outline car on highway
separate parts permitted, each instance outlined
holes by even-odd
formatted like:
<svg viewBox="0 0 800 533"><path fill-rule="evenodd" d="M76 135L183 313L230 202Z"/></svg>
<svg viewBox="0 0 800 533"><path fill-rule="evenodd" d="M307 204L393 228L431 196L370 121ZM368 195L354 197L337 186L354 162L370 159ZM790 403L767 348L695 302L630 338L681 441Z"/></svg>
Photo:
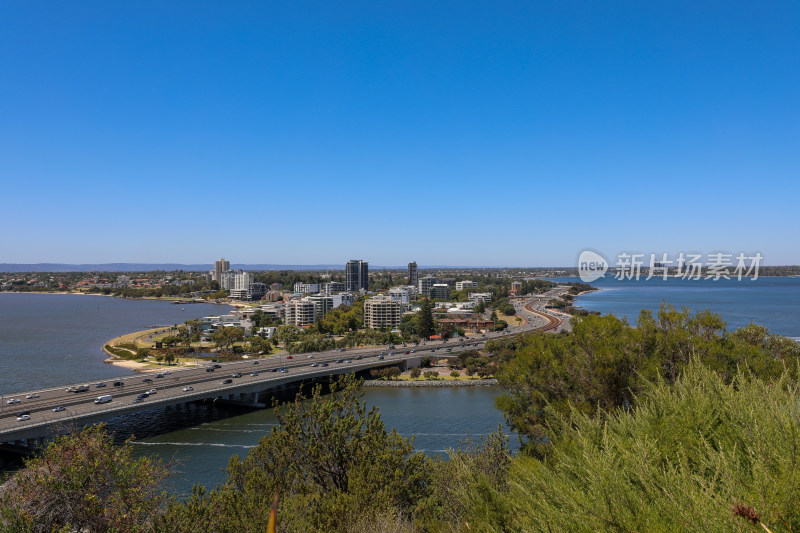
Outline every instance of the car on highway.
<svg viewBox="0 0 800 533"><path fill-rule="evenodd" d="M137 396L137 399L144 399L149 397L149 394L147 393L142 393Z"/></svg>
<svg viewBox="0 0 800 533"><path fill-rule="evenodd" d="M153 382L154 381L150 378L146 378L141 381L147 383L149 382Z"/></svg>
<svg viewBox="0 0 800 533"><path fill-rule="evenodd" d="M213 367L209 367L204 370L208 373L209 372L214 372L214 368Z"/></svg>
<svg viewBox="0 0 800 533"><path fill-rule="evenodd" d="M293 356L292 355L288 355L287 354L286 359L293 359Z"/></svg>
<svg viewBox="0 0 800 533"><path fill-rule="evenodd" d="M342 359L338 359L334 362L338 363L342 363L345 361Z"/></svg>
<svg viewBox="0 0 800 533"><path fill-rule="evenodd" d="M227 379L223 381L222 384L230 384L234 381L231 379Z"/></svg>
<svg viewBox="0 0 800 533"><path fill-rule="evenodd" d="M221 368L221 365L217 364L215 364L211 367L217 369Z"/></svg>
<svg viewBox="0 0 800 533"><path fill-rule="evenodd" d="M103 388L107 386L107 385L108 384L100 382L102 383L96 383L95 386L97 388Z"/></svg>
<svg viewBox="0 0 800 533"><path fill-rule="evenodd" d="M306 357L308 358L312 358L315 356L312 354L310 354Z"/></svg>
<svg viewBox="0 0 800 533"><path fill-rule="evenodd" d="M261 363L258 361L253 361L252 363L253 365L257 365Z"/></svg>
<svg viewBox="0 0 800 533"><path fill-rule="evenodd" d="M157 393L157 390L155 389L151 389L147 391L146 394L151 395L153 395Z"/></svg>
<svg viewBox="0 0 800 533"><path fill-rule="evenodd" d="M30 415L26 415L19 416L15 419L18 421L27 421L31 419Z"/></svg>
<svg viewBox="0 0 800 533"><path fill-rule="evenodd" d="M26 399L33 399L38 398L41 396L37 393L31 393L27 395L26 394Z"/></svg>
<svg viewBox="0 0 800 533"><path fill-rule="evenodd" d="M281 368L279 371L282 373L288 373L288 370L285 368Z"/></svg>
<svg viewBox="0 0 800 533"><path fill-rule="evenodd" d="M30 415L30 411L26 410L25 411L21 411L16 414L17 418L18 417L25 415Z"/></svg>
<svg viewBox="0 0 800 533"><path fill-rule="evenodd" d="M272 372L278 372L278 368L273 368L269 371Z"/></svg>
<svg viewBox="0 0 800 533"><path fill-rule="evenodd" d="M350 359L348 359L343 362L347 363L352 363L352 360Z"/></svg>
<svg viewBox="0 0 800 533"><path fill-rule="evenodd" d="M192 391L194 390L192 386L187 386L183 388L183 392L187 392Z"/></svg>
<svg viewBox="0 0 800 533"><path fill-rule="evenodd" d="M356 357L356 360L360 360L364 357L360 355Z"/></svg>
<svg viewBox="0 0 800 533"><path fill-rule="evenodd" d="M53 407L52 412L61 412L66 410L66 407L62 406L58 406L54 408Z"/></svg>
<svg viewBox="0 0 800 533"><path fill-rule="evenodd" d="M11 399L9 399L6 403L11 405L20 403L21 401L21 400L13 398Z"/></svg>
<svg viewBox="0 0 800 533"><path fill-rule="evenodd" d="M154 377L159 378L164 378L164 374L158 373L160 374L158 374Z"/></svg>
<svg viewBox="0 0 800 533"><path fill-rule="evenodd" d="M124 385L124 382L122 381L115 381L112 386L119 387Z"/></svg>
<svg viewBox="0 0 800 533"><path fill-rule="evenodd" d="M241 378L242 376L242 374L237 372L237 373L232 374L232 376L230 377L237 378Z"/></svg>
<svg viewBox="0 0 800 533"><path fill-rule="evenodd" d="M384 355L379 355L378 358L380 360L384 360Z"/></svg>
<svg viewBox="0 0 800 533"><path fill-rule="evenodd" d="M409 351L405 351L405 354L409 354L411 352Z"/></svg>
<svg viewBox="0 0 800 533"><path fill-rule="evenodd" d="M253 377L258 376L259 374L259 372L251 372L249 375Z"/></svg>
<svg viewBox="0 0 800 533"><path fill-rule="evenodd" d="M162 374L166 376L167 375L171 374L173 372L169 371L163 371Z"/></svg>
<svg viewBox="0 0 800 533"><path fill-rule="evenodd" d="M320 365L316 362L314 362L309 366L313 367L317 367Z"/></svg>
<svg viewBox="0 0 800 533"><path fill-rule="evenodd" d="M330 365L326 362L324 362L320 365L323 367L327 367Z"/></svg>

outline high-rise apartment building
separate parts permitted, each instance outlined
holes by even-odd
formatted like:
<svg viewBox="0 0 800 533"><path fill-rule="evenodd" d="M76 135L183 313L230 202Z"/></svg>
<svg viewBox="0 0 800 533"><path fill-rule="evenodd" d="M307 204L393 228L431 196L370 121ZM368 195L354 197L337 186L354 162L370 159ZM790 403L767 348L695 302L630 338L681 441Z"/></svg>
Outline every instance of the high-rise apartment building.
<svg viewBox="0 0 800 533"><path fill-rule="evenodd" d="M395 327L400 325L402 316L402 306L400 302L393 300L386 296L382 295L365 300L364 305L364 322L367 327L377 329L384 327Z"/></svg>
<svg viewBox="0 0 800 533"><path fill-rule="evenodd" d="M225 272L230 270L230 262L225 260L224 258L220 258L219 260L215 261L214 268L214 281L220 283L221 279L221 273Z"/></svg>
<svg viewBox="0 0 800 533"><path fill-rule="evenodd" d="M430 297L430 292L434 284L439 284L439 279L431 275L428 275L424 277L419 279L418 284L418 293L423 296Z"/></svg>
<svg viewBox="0 0 800 533"><path fill-rule="evenodd" d="M418 277L418 270L416 262L408 263L408 284L416 286L418 283L419 278Z"/></svg>
<svg viewBox="0 0 800 533"><path fill-rule="evenodd" d="M349 292L357 292L362 289L368 292L368 262L361 260L350 260L346 265L346 290Z"/></svg>
<svg viewBox="0 0 800 533"><path fill-rule="evenodd" d="M285 307L285 322L287 325L302 326L313 324L316 322L316 306L314 302L306 299L301 300L294 300L287 303Z"/></svg>

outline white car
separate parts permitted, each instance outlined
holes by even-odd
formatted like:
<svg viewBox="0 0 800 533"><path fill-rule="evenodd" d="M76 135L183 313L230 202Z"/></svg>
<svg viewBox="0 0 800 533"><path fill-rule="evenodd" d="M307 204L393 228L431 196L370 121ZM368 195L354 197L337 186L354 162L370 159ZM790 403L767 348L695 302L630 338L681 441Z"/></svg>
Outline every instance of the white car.
<svg viewBox="0 0 800 533"><path fill-rule="evenodd" d="M157 393L156 389L151 389L147 391L146 394L151 395L155 394Z"/></svg>
<svg viewBox="0 0 800 533"><path fill-rule="evenodd" d="M20 416L19 416L15 419L18 421L27 421L31 419L30 415L25 414Z"/></svg>
<svg viewBox="0 0 800 533"><path fill-rule="evenodd" d="M13 398L7 401L7 404L11 404L11 405L20 403L21 401L21 400Z"/></svg>
<svg viewBox="0 0 800 533"><path fill-rule="evenodd" d="M59 406L52 409L52 412L61 412L66 410L67 409L63 406Z"/></svg>
<svg viewBox="0 0 800 533"><path fill-rule="evenodd" d="M192 386L187 386L183 388L183 391L186 392L192 391L194 390Z"/></svg>
<svg viewBox="0 0 800 533"><path fill-rule="evenodd" d="M27 395L26 394L26 399L31 399L38 398L41 396L37 393L31 393Z"/></svg>

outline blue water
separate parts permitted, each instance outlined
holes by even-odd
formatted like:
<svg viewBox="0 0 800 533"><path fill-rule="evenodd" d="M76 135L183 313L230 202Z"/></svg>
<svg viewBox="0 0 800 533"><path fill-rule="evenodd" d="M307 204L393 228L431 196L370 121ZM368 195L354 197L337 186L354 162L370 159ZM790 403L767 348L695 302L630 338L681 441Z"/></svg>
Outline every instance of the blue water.
<svg viewBox="0 0 800 533"><path fill-rule="evenodd" d="M173 325L204 316L226 312L231 307L211 304L175 305L163 300L134 300L100 296L78 295L15 293L0 293L0 392L10 392L50 387L68 382L97 380L129 373L123 369L102 362L107 358L101 347L110 340L121 335L147 329L153 325Z"/></svg>
<svg viewBox="0 0 800 533"><path fill-rule="evenodd" d="M157 325L179 324L194 318L225 312L229 307L207 304L173 305L165 301L122 299L96 296L0 293L0 393L58 386L66 382L90 382L129 373L104 362L103 344L115 337ZM213 487L227 478L223 470L234 452L244 456L277 421L272 409L250 412L208 404L189 404L145 411L112 419L109 426L121 436L137 435L133 450L137 456L149 455L180 462L169 488L177 494L189 494L194 482ZM502 414L494 408L494 397L502 391L499 387L466 387L462 388L366 388L364 398L368 408L377 404L387 428L396 428L405 438L415 436L415 448L430 454L442 454L446 449L456 447L468 437L476 439L495 430L503 421ZM516 450L518 441L512 435L511 444Z"/></svg>
<svg viewBox="0 0 800 533"><path fill-rule="evenodd" d="M707 309L721 316L731 331L752 322L766 326L771 332L795 338L800 337L800 277L761 277L756 280L683 280L674 278L662 279L617 281L610 276L590 283L601 290L586 294L577 298L577 306L587 310L613 314L635 323L641 309L648 309L656 312L662 302L673 305L677 308L688 307L694 312ZM578 281L577 278L557 278L563 281Z"/></svg>

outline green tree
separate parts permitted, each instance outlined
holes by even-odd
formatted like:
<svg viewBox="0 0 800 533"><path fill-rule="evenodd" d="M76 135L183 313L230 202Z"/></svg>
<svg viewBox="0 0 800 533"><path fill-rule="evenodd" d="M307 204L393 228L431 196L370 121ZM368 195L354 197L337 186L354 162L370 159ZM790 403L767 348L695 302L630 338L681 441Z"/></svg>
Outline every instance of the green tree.
<svg viewBox="0 0 800 533"><path fill-rule="evenodd" d="M420 500L427 496L429 487L430 462L423 454L414 452L412 443L393 431L387 432L376 407L368 410L361 399L360 381L350 375L331 383L331 394L325 396L321 385L315 386L309 399L299 394L295 402L283 405L274 404L278 423L243 460L235 455L228 464L228 483L208 496L198 489L186 506L173 506L161 525L163 531L213 531L218 532L265 531L269 515L269 503L273 494L280 493L279 531L355 531L357 521L378 516L410 516Z"/></svg>
<svg viewBox="0 0 800 533"><path fill-rule="evenodd" d="M119 446L114 444L112 437L101 424L68 435L54 438L40 455L26 461L26 468L13 475L0 490L0 530L13 532L49 533L55 531L130 532L147 531L149 522L160 513L167 497L160 487L169 475L168 466L149 457L132 458L132 448L129 443Z"/></svg>
<svg viewBox="0 0 800 533"><path fill-rule="evenodd" d="M419 368L415 368L410 371L410 376L412 379L416 379L420 377L421 373L421 371Z"/></svg>
<svg viewBox="0 0 800 533"><path fill-rule="evenodd" d="M421 309L419 313L417 332L421 338L428 338L436 333L436 326L433 317L431 303L429 299L423 299Z"/></svg>

